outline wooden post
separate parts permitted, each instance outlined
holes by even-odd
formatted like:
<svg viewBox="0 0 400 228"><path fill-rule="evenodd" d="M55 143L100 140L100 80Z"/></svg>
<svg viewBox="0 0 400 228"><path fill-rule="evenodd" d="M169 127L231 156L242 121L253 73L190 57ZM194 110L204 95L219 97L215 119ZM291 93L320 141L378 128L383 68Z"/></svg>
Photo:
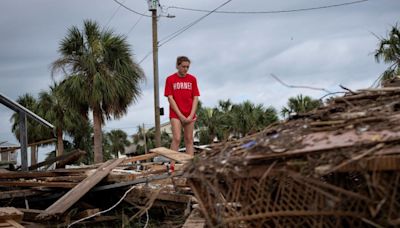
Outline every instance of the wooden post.
<svg viewBox="0 0 400 228"><path fill-rule="evenodd" d="M21 155L21 165L22 171L28 171L28 166L27 147L27 143L28 145L27 138L27 121L26 114L24 111L20 111L19 114L19 125L20 135Z"/></svg>

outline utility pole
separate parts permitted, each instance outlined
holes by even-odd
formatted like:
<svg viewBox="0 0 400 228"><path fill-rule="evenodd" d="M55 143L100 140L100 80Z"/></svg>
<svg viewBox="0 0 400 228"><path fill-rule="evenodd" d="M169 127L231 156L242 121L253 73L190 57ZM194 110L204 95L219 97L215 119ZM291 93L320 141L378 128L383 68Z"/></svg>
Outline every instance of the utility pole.
<svg viewBox="0 0 400 228"><path fill-rule="evenodd" d="M152 33L153 55L153 63L154 85L154 100L155 122L155 144L156 148L161 146L161 141L160 118L160 110L159 91L159 87L158 64L158 45L157 22L157 14L158 0L148 0L149 7L149 11L153 12L152 13Z"/></svg>
<svg viewBox="0 0 400 228"><path fill-rule="evenodd" d="M146 133L145 125L143 122L142 132L144 139L144 146L145 154L149 153L148 152L147 148L147 144Z"/></svg>

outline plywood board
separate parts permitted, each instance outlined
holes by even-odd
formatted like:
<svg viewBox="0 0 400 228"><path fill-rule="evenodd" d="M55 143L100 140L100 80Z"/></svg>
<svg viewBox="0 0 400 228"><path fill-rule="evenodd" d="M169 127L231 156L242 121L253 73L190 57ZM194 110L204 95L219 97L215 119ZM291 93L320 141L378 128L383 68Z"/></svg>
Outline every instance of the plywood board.
<svg viewBox="0 0 400 228"><path fill-rule="evenodd" d="M173 160L177 162L184 163L194 158L190 155L189 154L175 151L168 149L164 147L159 147L157 148L152 149L149 151L160 155Z"/></svg>

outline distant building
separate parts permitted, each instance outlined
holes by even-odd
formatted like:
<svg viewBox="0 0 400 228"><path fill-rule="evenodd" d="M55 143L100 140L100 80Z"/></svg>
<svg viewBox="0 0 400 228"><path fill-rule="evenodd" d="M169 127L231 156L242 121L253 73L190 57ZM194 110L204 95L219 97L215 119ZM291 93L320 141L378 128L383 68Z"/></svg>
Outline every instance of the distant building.
<svg viewBox="0 0 400 228"><path fill-rule="evenodd" d="M17 155L16 150L20 148L20 146L15 144L11 144L7 142L3 142L1 143L0 144L0 163L6 164L7 163L11 163L16 164L17 159ZM4 151L6 152L3 152Z"/></svg>

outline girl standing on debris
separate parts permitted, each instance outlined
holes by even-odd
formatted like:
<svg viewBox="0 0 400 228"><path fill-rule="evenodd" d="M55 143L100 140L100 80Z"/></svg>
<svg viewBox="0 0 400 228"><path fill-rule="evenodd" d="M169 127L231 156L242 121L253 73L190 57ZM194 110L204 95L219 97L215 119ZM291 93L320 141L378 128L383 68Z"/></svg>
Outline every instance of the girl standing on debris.
<svg viewBox="0 0 400 228"><path fill-rule="evenodd" d="M191 62L189 58L185 56L178 56L176 64L177 72L167 77L165 87L164 95L168 98L170 114L169 114L173 137L171 145L172 150L178 151L181 138L182 127L184 131L184 140L187 154L194 155L193 140L194 125L196 118L196 113L198 102L198 98L200 95L195 76L187 73Z"/></svg>

